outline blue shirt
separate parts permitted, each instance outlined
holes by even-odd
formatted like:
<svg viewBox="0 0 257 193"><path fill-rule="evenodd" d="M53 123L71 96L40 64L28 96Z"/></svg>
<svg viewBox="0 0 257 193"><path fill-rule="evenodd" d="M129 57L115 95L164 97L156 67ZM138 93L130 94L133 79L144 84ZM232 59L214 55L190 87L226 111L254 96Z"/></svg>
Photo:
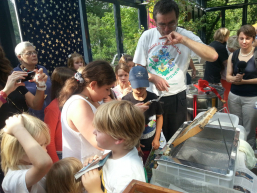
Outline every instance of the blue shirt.
<svg viewBox="0 0 257 193"><path fill-rule="evenodd" d="M30 114L35 116L44 121L44 109L50 104L51 100L51 95L50 97L51 91L51 80L49 75L45 67L40 65L36 65L38 66L38 69L43 68L43 72L48 76L46 84L47 87L45 91L46 98L45 96L44 104L41 110L34 110L30 108L29 107L29 112ZM28 90L30 92L34 95L36 94L36 83L34 82L30 82L26 81L25 84L25 86ZM13 69L13 71L22 71L22 70L19 63L18 66Z"/></svg>

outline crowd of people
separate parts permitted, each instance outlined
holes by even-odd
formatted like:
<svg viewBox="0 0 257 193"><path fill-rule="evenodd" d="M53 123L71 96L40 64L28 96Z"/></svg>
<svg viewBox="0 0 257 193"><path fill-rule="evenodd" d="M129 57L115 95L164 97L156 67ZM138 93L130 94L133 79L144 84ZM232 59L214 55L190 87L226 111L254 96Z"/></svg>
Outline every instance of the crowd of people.
<svg viewBox="0 0 257 193"><path fill-rule="evenodd" d="M147 181L143 167L151 150L159 150L161 131L168 141L186 119L187 113L186 88L186 75L189 65L195 57L206 61L206 70L204 78L211 83L217 84L221 82L225 90L224 98L228 101L229 112L239 117L239 124L244 126L247 132L247 140L254 149L255 145L255 130L257 126L257 73L254 53L256 49L252 45L256 34L255 29L249 25L242 26L238 31L236 36L229 37L230 33L227 28L219 28L214 35L214 40L209 46L204 44L198 36L185 29L178 27L179 7L174 1L166 0L160 0L154 5L153 16L157 27L144 32L139 40L134 56L123 55L114 70L108 62L102 60L98 60L85 64L83 56L77 53L70 54L67 59L67 67L56 67L50 78L45 67L38 65L37 51L31 42L20 42L15 49L15 53L20 63L13 69L0 46L0 101L1 149L2 187L4 192L29 192L38 193L49 192L74 193L89 192L122 192L132 179ZM75 180L74 175L84 166L112 151L101 171L97 168L84 174L79 180ZM243 61L247 64L241 73L238 64Z"/></svg>

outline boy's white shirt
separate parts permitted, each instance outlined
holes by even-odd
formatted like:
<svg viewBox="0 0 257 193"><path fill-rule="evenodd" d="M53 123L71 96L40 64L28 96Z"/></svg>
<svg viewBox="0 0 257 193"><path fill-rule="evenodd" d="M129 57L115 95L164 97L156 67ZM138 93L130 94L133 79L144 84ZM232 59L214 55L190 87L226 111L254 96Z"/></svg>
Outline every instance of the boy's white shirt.
<svg viewBox="0 0 257 193"><path fill-rule="evenodd" d="M44 177L38 182L32 186L31 191L28 191L27 187L26 186L25 176L27 172L32 166L33 165L19 165L20 170L13 170L9 169L5 177L4 178L2 185L2 187L5 193L46 193L46 188L45 184L46 182L46 178Z"/></svg>
<svg viewBox="0 0 257 193"><path fill-rule="evenodd" d="M136 148L134 147L131 151L121 158L117 159L118 160L108 159L103 167L103 177L105 189L106 189L108 193L122 193L127 186L133 179L145 182L145 177L143 165L141 158L138 156L138 152Z"/></svg>

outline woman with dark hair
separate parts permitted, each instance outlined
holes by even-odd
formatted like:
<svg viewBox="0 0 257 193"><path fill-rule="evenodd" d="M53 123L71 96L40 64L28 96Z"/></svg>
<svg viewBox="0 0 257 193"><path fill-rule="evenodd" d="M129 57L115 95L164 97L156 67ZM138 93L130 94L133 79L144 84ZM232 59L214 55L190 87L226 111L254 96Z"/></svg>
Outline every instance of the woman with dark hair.
<svg viewBox="0 0 257 193"><path fill-rule="evenodd" d="M236 50L229 56L227 70L227 75L226 77L227 81L232 83L230 92L228 98L228 105L230 113L239 116L239 124L245 127L247 136L247 141L252 147L254 150L256 147L255 134L255 130L257 126L257 104L256 106L257 98L257 70L255 62L254 53L257 50L251 45L255 39L256 32L254 27L250 25L243 25L238 31L237 33L240 49Z"/></svg>
<svg viewBox="0 0 257 193"><path fill-rule="evenodd" d="M13 69L14 71L29 72L30 72L36 69L42 69L45 74L49 76L45 84L45 88L44 103L42 108L41 106L41 109L34 110L36 109L29 109L29 113L39 118L43 121L44 119L44 111L45 107L49 105L51 101L50 93L51 87L51 81L46 68L44 66L38 65L38 53L35 49L34 45L27 41L23 41L25 42L20 42L15 48L15 53L20 63L18 66ZM27 82L29 81L25 82L25 86L31 93L35 95L37 90L37 85L33 82Z"/></svg>
<svg viewBox="0 0 257 193"><path fill-rule="evenodd" d="M58 101L57 99L60 91L64 85L66 80L72 77L76 72L77 71L66 67L57 67L53 72L51 78L52 83L51 92L51 98L52 102L46 107L44 112L45 114L44 121L48 126L50 130L50 134L51 138L50 144L47 147L47 151L54 163L58 161L58 160L62 158L62 137L61 116L61 112L59 108Z"/></svg>
<svg viewBox="0 0 257 193"><path fill-rule="evenodd" d="M66 81L64 86L62 89L58 98L59 102L59 107L62 109L61 116L63 144L62 148L63 154L63 158L68 157L73 157L77 158L83 162L87 157L95 155L100 155L103 153L101 148L98 147L95 137L93 133L94 129L92 125L93 118L97 107L100 105L98 101L101 101L109 95L110 95L110 90L113 86L116 79L115 74L110 64L104 61L95 61L88 64L84 67L79 68L78 72L71 78Z"/></svg>

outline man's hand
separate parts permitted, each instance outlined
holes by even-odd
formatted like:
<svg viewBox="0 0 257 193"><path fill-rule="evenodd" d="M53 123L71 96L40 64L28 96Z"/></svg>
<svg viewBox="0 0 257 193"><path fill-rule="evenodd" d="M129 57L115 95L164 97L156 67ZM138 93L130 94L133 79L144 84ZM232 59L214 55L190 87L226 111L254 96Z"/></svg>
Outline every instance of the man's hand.
<svg viewBox="0 0 257 193"><path fill-rule="evenodd" d="M192 69L192 78L194 79L196 76L196 69Z"/></svg>
<svg viewBox="0 0 257 193"><path fill-rule="evenodd" d="M94 169L86 173L82 176L82 183L84 187L88 193L102 193L103 191L101 189L101 181L98 169Z"/></svg>
<svg viewBox="0 0 257 193"><path fill-rule="evenodd" d="M156 75L152 74L151 75L149 79L149 81L150 81L155 84L156 88L160 91L168 91L169 86L168 82L164 79Z"/></svg>
<svg viewBox="0 0 257 193"><path fill-rule="evenodd" d="M163 44L166 45L172 45L176 44L183 43L184 39L183 41L184 36L174 31L173 31L169 34L161 37L158 39L166 39L165 43Z"/></svg>

